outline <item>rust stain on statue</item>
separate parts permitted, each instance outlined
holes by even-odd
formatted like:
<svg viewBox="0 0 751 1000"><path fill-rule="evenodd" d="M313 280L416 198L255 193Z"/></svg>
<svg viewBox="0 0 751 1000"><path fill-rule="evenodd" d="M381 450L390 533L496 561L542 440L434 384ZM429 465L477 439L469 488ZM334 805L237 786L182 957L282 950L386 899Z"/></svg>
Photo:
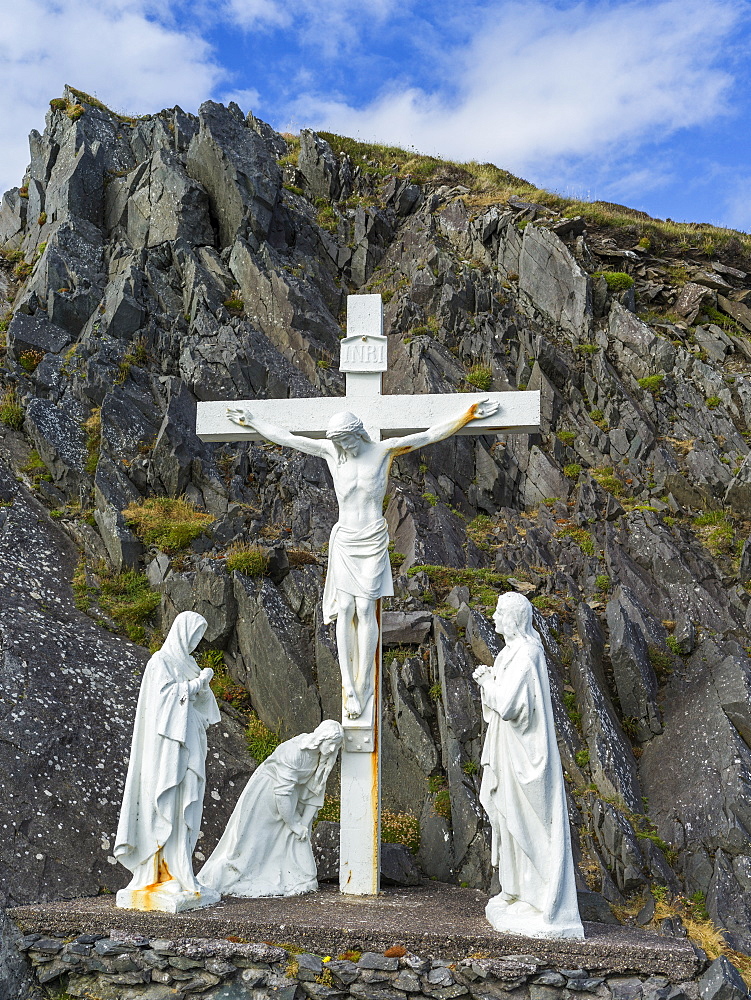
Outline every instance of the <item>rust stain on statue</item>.
<svg viewBox="0 0 751 1000"><path fill-rule="evenodd" d="M147 911L155 910L161 908L157 905L157 901L153 897L154 894L160 893L163 884L173 880L166 861L161 857L158 866L157 880L144 888L133 891L132 896L133 904L132 908Z"/></svg>

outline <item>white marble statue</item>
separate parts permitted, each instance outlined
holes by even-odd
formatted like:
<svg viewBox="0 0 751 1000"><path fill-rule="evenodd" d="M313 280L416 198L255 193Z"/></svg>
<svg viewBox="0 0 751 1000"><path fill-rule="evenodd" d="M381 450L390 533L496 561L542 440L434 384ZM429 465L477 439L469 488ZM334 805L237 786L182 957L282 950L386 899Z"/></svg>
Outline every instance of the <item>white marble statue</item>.
<svg viewBox="0 0 751 1000"><path fill-rule="evenodd" d="M199 833L203 805L208 726L220 721L219 709L209 684L214 672L209 668L200 669L191 654L207 629L206 619L192 611L178 614L162 647L147 663L140 688L129 763L114 852L115 857L133 874L129 885L117 893L117 907L174 912L218 902L219 894L201 884L193 874L192 857Z"/></svg>
<svg viewBox="0 0 751 1000"><path fill-rule="evenodd" d="M199 874L200 881L220 893L236 896L251 897L300 895L318 889L317 874L310 838L311 825L324 802L326 783L343 741L343 729L339 722L329 720L320 724L313 733L304 733L284 742L256 769L239 798L222 838Z"/></svg>
<svg viewBox="0 0 751 1000"><path fill-rule="evenodd" d="M489 817L492 833L492 864L498 867L501 892L489 901L485 914L495 930L534 937L584 939L578 908L567 807L561 765L556 740L545 654L541 641L533 626L532 606L524 596L509 592L500 597L493 617L497 631L505 636L505 646L491 668L481 664L473 675L481 689L483 714L488 726L482 753L483 773L480 800Z"/></svg>
<svg viewBox="0 0 751 1000"><path fill-rule="evenodd" d="M329 544L329 563L323 599L324 622L336 621L337 650L345 695L345 712L350 719L359 718L373 694L373 666L379 639L376 606L377 598L394 594L388 551L389 536L382 508L393 458L450 437L471 421L491 416L500 408L496 401L482 401L473 404L459 415L422 431L382 442L371 440L358 417L347 411L334 415L329 422L325 441L294 434L244 409L228 409L227 414L233 422L252 429L271 441L325 459L331 473L339 507L339 518L332 531Z"/></svg>

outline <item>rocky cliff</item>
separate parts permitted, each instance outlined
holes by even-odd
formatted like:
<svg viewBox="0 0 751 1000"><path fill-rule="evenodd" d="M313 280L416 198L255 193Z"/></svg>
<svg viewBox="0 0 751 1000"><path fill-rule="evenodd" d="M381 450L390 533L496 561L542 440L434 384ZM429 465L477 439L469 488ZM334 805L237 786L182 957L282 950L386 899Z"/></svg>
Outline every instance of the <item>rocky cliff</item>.
<svg viewBox="0 0 751 1000"><path fill-rule="evenodd" d="M14 901L115 890L125 879L110 857L139 672L148 645L180 610L195 609L209 619L205 656L225 666L226 717L212 743L205 844L210 848L249 770L241 732L251 705L255 730L291 735L337 713L339 694L332 633L320 620L320 594L336 500L323 464L267 445L203 445L194 435L195 400L337 395L345 388L336 364L348 292L381 292L391 355L386 392L539 389L544 419L540 435L455 439L395 462L386 513L393 539L396 591L387 620L384 792L388 809L420 819L419 863L427 876L489 887L488 837L478 800L482 720L471 671L498 649L488 616L497 592L513 588L532 598L547 652L582 889L601 916L636 914L675 933L707 911L735 950L751 951L751 662L748 644L751 496L751 242L740 234L662 223L617 206L566 203L488 165L458 165L312 132L283 137L239 107L205 103L196 117L176 108L139 119L125 119L71 88L51 103L44 134L30 134L31 163L22 186L4 194L0 211L0 310L4 334L0 554L3 583L0 773L0 878Z"/></svg>

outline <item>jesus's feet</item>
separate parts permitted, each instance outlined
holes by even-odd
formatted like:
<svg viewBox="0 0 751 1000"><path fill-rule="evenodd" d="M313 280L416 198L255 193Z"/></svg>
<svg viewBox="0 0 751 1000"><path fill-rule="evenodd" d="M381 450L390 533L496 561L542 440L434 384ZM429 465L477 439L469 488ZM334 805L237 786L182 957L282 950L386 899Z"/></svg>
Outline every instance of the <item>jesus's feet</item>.
<svg viewBox="0 0 751 1000"><path fill-rule="evenodd" d="M354 691L350 691L347 695L345 706L345 712L348 718L353 719L357 718L361 715L362 711L359 701Z"/></svg>

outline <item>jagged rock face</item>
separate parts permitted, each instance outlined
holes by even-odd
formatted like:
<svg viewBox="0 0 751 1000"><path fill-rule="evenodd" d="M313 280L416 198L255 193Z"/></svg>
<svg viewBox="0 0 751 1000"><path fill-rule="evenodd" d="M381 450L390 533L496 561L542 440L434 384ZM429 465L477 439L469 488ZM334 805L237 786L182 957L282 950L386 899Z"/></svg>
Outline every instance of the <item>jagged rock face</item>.
<svg viewBox="0 0 751 1000"><path fill-rule="evenodd" d="M22 472L36 499L7 477L2 572L7 575L2 704L10 721L8 835L2 837L3 880L18 898L115 888L123 881L100 846L114 828L137 677L146 653L104 632L71 606L68 581L80 549L88 562L144 572L162 596L161 626L191 608L209 620L208 637L266 725L291 736L341 711L333 630L320 619L325 549L337 509L329 474L318 460L264 445L203 445L194 433L195 400L341 395L345 385L335 366L347 293L383 291L390 358L384 392L451 392L468 387L540 390L543 421L539 435L454 439L394 462L386 516L400 562L384 667L383 769L385 804L421 820L420 864L427 875L489 887L488 830L477 798L483 723L471 670L499 652L482 585L518 588L534 599L546 650L576 851L591 887L614 903L655 884L706 894L710 911L737 947L750 947L746 896L751 886L749 658L744 648L751 555L736 560L751 511L748 434L751 423L751 281L745 261L645 249L630 231L611 231L515 198L495 204L474 197L454 167L421 184L386 165L358 161L307 130L292 144L253 116L209 102L193 117L176 108L142 120L127 121L84 101L81 115L50 110L44 134L32 133L29 175L0 204L0 304L9 309L4 378L23 406L23 433L6 431L4 460L20 472L32 443L50 480ZM151 495L184 496L215 519L204 535L176 554L145 546L121 512L132 502ZM209 846L247 773L235 719L228 719L211 748L206 842ZM263 580L226 569L227 547L251 542L275 548L273 568ZM633 288L611 291L606 275L617 267L634 279ZM444 586L432 566L466 573ZM65 534L45 515L43 506L57 508Z"/></svg>

